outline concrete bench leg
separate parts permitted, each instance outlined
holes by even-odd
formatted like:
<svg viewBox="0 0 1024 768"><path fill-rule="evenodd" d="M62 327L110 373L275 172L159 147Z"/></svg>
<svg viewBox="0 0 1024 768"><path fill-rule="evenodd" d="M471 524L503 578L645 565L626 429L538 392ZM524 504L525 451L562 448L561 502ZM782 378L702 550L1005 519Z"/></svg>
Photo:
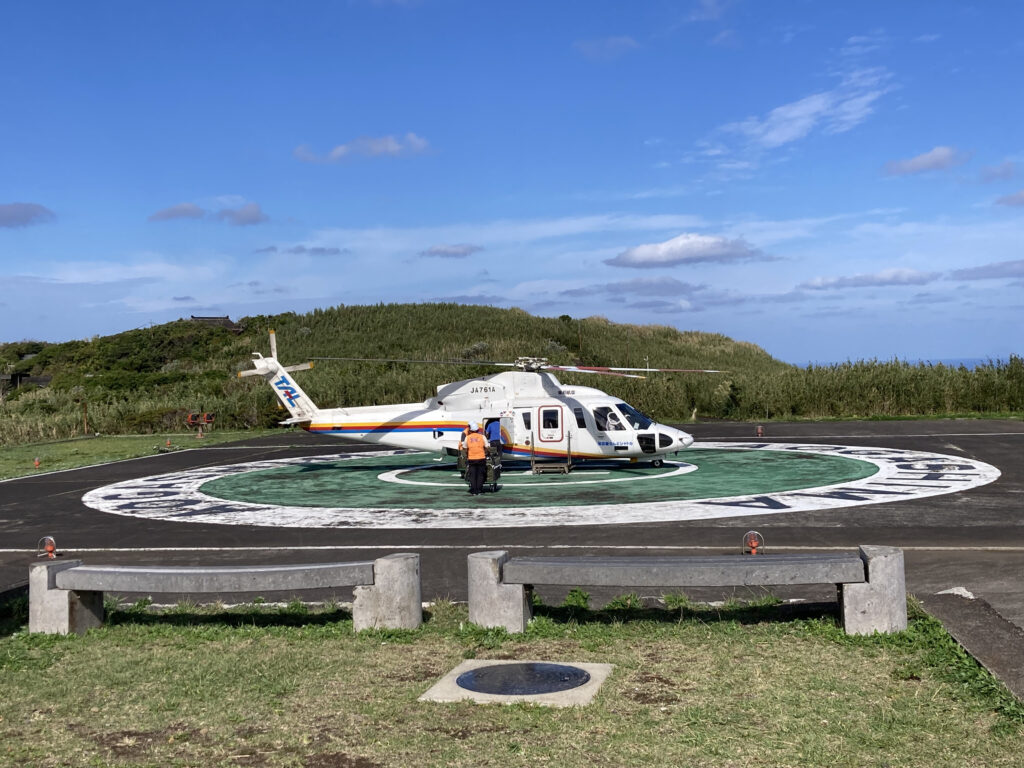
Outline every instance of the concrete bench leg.
<svg viewBox="0 0 1024 768"><path fill-rule="evenodd" d="M50 634L84 634L87 630L101 626L104 616L103 591L78 591L56 588L55 578L58 572L81 565L81 560L59 562L51 561L33 564L29 573L29 631Z"/></svg>
<svg viewBox="0 0 1024 768"><path fill-rule="evenodd" d="M376 628L403 629L416 629L422 625L422 604L419 554L402 553L387 556L374 561L374 584L354 587L353 618L355 631Z"/></svg>
<svg viewBox="0 0 1024 768"><path fill-rule="evenodd" d="M908 625L903 551L897 548L876 546L860 546L860 555L866 566L868 583L842 585L840 596L844 629L848 634L867 635L877 632L890 633L906 630Z"/></svg>
<svg viewBox="0 0 1024 768"><path fill-rule="evenodd" d="M469 554L468 559L468 577L469 621L483 627L504 627L509 633L521 633L525 631L527 623L533 616L524 585L501 583L503 565L509 558L507 551L491 551Z"/></svg>

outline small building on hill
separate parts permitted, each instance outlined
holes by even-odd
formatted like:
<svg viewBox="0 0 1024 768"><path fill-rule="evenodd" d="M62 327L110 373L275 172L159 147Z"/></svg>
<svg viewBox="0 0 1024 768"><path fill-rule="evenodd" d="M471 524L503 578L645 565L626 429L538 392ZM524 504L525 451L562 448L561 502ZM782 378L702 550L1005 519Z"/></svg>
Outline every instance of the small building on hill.
<svg viewBox="0 0 1024 768"><path fill-rule="evenodd" d="M33 376L25 372L17 372L13 373L6 373L0 374L0 395L23 386L35 386L41 388L48 386L52 380L52 376Z"/></svg>
<svg viewBox="0 0 1024 768"><path fill-rule="evenodd" d="M223 327L236 334L240 334L244 330L243 326L231 320L229 316L200 316L190 315L191 321L213 326Z"/></svg>

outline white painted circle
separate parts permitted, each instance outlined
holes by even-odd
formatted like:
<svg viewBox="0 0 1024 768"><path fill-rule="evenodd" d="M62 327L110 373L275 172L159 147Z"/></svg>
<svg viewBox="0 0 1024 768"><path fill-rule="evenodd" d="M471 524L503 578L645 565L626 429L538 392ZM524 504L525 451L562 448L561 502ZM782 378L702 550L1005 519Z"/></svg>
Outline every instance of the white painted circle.
<svg viewBox="0 0 1024 768"><path fill-rule="evenodd" d="M698 470L697 466L681 462L666 461L663 463L667 466L675 466L673 470L655 475L643 475L621 478L604 478L596 480L581 480L577 481L557 480L558 487L577 485L583 485L658 480L689 473ZM401 475L419 470L432 468L430 464L404 468L379 474L376 479L387 482L410 485L444 487L465 487L465 482L461 480L457 482L432 482L402 478ZM515 486L518 484L508 482L508 478L512 476L512 473L502 473L502 486ZM529 487L534 488L542 486L543 482L531 483ZM527 471L523 474L531 474Z"/></svg>
<svg viewBox="0 0 1024 768"><path fill-rule="evenodd" d="M501 506L493 501L477 508L450 509L354 508L347 507L325 508L279 506L215 498L200 491L202 485L220 477L290 465L323 463L400 454L405 451L385 451L262 461L202 468L131 480L99 488L84 495L83 502L91 508L115 514L170 521L282 527L391 529L563 526L684 521L831 509L923 498L965 490L993 482L1001 475L997 468L980 461L936 453L883 448L807 444L735 443L702 442L699 447L722 450L803 452L856 459L874 464L878 471L867 478L832 485L774 493L687 500L571 506L533 507Z"/></svg>

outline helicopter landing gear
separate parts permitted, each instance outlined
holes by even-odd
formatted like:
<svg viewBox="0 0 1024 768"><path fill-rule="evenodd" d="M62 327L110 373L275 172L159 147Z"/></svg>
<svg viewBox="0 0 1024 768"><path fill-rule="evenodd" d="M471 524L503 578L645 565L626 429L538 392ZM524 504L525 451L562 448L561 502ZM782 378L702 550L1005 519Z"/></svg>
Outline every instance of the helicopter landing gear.
<svg viewBox="0 0 1024 768"><path fill-rule="evenodd" d="M660 458L652 459L650 463L653 468L660 468L664 465L664 460Z"/></svg>

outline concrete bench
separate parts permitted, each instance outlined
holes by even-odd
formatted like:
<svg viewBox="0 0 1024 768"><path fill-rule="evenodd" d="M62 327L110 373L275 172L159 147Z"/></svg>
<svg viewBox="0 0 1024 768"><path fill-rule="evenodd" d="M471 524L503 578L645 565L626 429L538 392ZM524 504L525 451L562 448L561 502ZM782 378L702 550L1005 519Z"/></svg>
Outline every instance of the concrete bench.
<svg viewBox="0 0 1024 768"><path fill-rule="evenodd" d="M905 577L902 549L862 545L857 553L700 556L586 557L510 557L506 551L481 552L468 555L470 621L485 627L503 627L512 633L523 632L532 614L528 591L535 584L580 587L660 588L834 584L838 587L844 630L851 635L901 631L907 628Z"/></svg>
<svg viewBox="0 0 1024 768"><path fill-rule="evenodd" d="M356 631L371 628L418 628L422 621L420 555L404 553L361 562L262 566L151 566L83 565L81 560L49 561L31 565L29 576L29 631L54 634L81 633L101 625L104 615L104 592L206 594L213 593L267 592L354 586L353 619Z"/></svg>

